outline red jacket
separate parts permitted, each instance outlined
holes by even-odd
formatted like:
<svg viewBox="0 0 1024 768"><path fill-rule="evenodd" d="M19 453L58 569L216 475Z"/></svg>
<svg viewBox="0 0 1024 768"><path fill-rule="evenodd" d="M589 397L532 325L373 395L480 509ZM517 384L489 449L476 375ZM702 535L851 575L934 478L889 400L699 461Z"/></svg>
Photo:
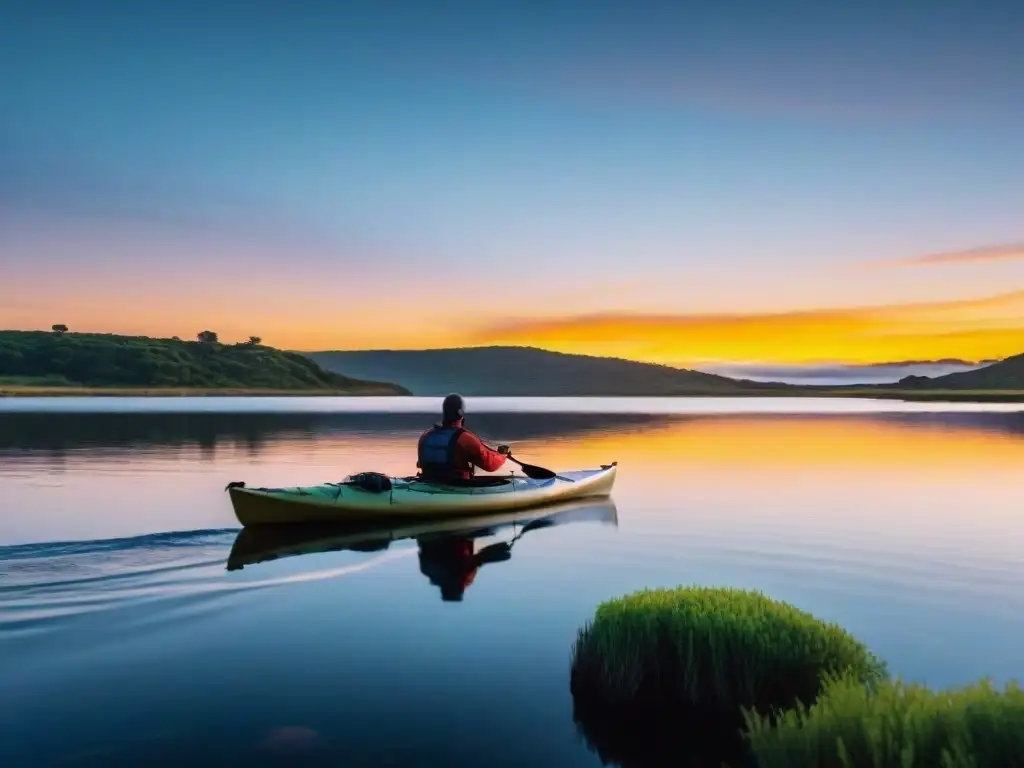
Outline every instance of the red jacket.
<svg viewBox="0 0 1024 768"><path fill-rule="evenodd" d="M455 468L463 477L468 479L474 475L474 467L479 467L482 471L493 472L499 469L506 461L506 455L497 452L489 448L473 433L467 430L458 437L454 450ZM448 427L462 427L462 420L455 422L446 422L441 426ZM421 435L420 441L432 430L428 429Z"/></svg>

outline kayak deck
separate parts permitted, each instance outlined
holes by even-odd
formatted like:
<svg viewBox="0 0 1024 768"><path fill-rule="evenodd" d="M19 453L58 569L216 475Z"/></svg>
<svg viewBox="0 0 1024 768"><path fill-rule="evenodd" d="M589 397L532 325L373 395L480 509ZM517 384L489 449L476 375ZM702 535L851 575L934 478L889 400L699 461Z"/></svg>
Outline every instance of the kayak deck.
<svg viewBox="0 0 1024 768"><path fill-rule="evenodd" d="M228 489L236 517L243 526L309 522L347 522L418 517L443 517L516 510L574 499L609 495L616 476L617 462L595 469L564 472L552 479L536 480L515 474L507 476L485 476L470 484L451 485L430 483L414 478L387 478L389 487L371 489L353 482L327 483L318 486L274 488L246 488L242 482L229 484Z"/></svg>

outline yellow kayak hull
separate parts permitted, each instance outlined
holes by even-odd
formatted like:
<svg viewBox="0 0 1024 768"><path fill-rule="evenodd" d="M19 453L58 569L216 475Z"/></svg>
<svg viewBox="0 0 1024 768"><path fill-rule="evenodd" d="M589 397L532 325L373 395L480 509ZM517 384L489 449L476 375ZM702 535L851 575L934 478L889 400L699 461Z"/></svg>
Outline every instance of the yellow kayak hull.
<svg viewBox="0 0 1024 768"><path fill-rule="evenodd" d="M534 480L521 475L482 477L476 484L453 486L426 483L412 478L388 478L390 487L372 490L354 483L328 483L316 486L276 488L246 488L241 482L228 485L231 502L238 521L244 526L302 523L362 522L386 520L461 516L505 512L542 506L577 499L610 495L616 477L617 463L595 469L564 472L549 480Z"/></svg>

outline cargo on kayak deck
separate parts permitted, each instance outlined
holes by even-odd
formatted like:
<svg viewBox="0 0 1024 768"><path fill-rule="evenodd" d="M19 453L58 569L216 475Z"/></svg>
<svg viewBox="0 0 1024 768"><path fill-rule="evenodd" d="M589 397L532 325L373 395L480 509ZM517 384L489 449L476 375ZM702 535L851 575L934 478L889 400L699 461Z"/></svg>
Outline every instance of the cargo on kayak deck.
<svg viewBox="0 0 1024 768"><path fill-rule="evenodd" d="M396 478L369 472L350 476L342 482L303 487L269 488L247 488L243 482L229 483L227 487L236 517L243 526L312 522L338 522L468 515L528 508L574 499L610 495L618 464L613 462L596 469L563 472L550 479L537 480L514 474L507 476L484 476L456 484L427 483L415 477Z"/></svg>

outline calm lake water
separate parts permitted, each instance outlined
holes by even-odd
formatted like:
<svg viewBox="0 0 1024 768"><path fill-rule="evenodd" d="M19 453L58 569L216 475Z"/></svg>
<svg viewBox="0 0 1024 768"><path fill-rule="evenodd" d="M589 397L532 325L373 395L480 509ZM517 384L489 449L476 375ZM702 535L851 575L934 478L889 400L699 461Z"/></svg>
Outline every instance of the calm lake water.
<svg viewBox="0 0 1024 768"><path fill-rule="evenodd" d="M365 469L405 475L414 469L416 436L430 423L436 402L177 399L169 401L84 400L0 401L0 762L2 766L93 765L600 766L602 762L574 723L568 671L574 635L602 600L645 587L697 584L756 588L847 627L904 677L944 687L988 677L1024 679L1024 416L1020 407L788 401L562 401L561 413L543 403L479 401L468 424L492 442L509 442L523 460L562 470L620 462L612 500L575 505L540 527L522 527L541 512L476 530L389 540L389 533L352 538L348 549L241 534L223 486L234 479L261 485L314 484ZM510 553L470 570L466 550L515 539ZM304 546L308 553L266 560L284 545Z"/></svg>

